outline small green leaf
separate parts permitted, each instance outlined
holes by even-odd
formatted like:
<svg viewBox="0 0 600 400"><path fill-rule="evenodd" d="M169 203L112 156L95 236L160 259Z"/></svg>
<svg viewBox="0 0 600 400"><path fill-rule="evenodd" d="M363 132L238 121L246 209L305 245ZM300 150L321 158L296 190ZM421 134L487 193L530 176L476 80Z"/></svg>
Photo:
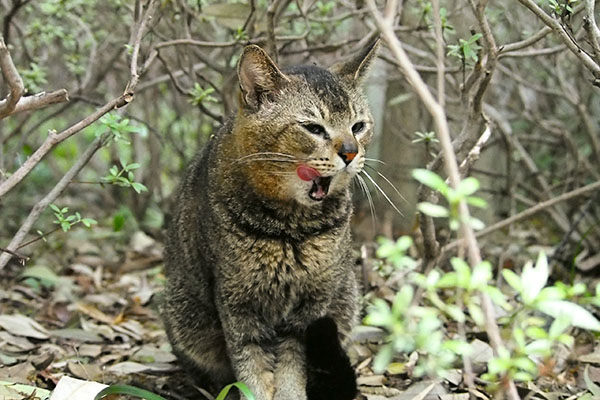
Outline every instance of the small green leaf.
<svg viewBox="0 0 600 400"><path fill-rule="evenodd" d="M506 282L516 291L521 294L523 290L523 287L521 279L518 275L511 270L505 269L502 270L502 275Z"/></svg>
<svg viewBox="0 0 600 400"><path fill-rule="evenodd" d="M589 330L600 331L600 322L588 311L584 308L574 303L562 300L549 300L547 301L539 302L536 308L548 315L558 318L562 315L570 319L570 323L574 326Z"/></svg>
<svg viewBox="0 0 600 400"><path fill-rule="evenodd" d="M469 196L474 193L478 190L480 186L479 181L475 178L471 177L467 177L459 183L456 189L457 194L464 197Z"/></svg>
<svg viewBox="0 0 600 400"><path fill-rule="evenodd" d="M467 305L469 312L469 313L475 323L480 327L486 326L485 325L485 317L482 309L477 305L472 302L471 302Z"/></svg>
<svg viewBox="0 0 600 400"><path fill-rule="evenodd" d="M60 224L63 231L66 232L71 228L71 224L69 222L65 221L64 221Z"/></svg>
<svg viewBox="0 0 600 400"><path fill-rule="evenodd" d="M413 178L425 185L445 195L448 189L448 186L442 178L433 172L425 169L414 169L412 173Z"/></svg>
<svg viewBox="0 0 600 400"><path fill-rule="evenodd" d="M422 202L417 205L417 209L423 213L432 217L449 217L449 210L442 206L426 202Z"/></svg>
<svg viewBox="0 0 600 400"><path fill-rule="evenodd" d="M546 257L544 253L540 252L535 268L529 261L524 267L521 277L522 282L526 282L522 295L523 295L523 300L525 304L531 304L537 297L546 284L548 279L549 273L548 265Z"/></svg>
<svg viewBox="0 0 600 400"><path fill-rule="evenodd" d="M49 206L54 212L59 213L60 213L60 209L54 204L50 204Z"/></svg>
<svg viewBox="0 0 600 400"><path fill-rule="evenodd" d="M131 185L135 191L139 194L139 193L148 191L147 187L144 185L138 182L133 182Z"/></svg>
<svg viewBox="0 0 600 400"><path fill-rule="evenodd" d="M383 373L391 361L393 357L394 351L393 347L389 344L382 347L379 351L375 358L373 365L373 369L375 373Z"/></svg>
<svg viewBox="0 0 600 400"><path fill-rule="evenodd" d="M483 199L479 197L471 196L470 196L466 198L467 203L475 207L482 208L486 208L487 206L487 202Z"/></svg>

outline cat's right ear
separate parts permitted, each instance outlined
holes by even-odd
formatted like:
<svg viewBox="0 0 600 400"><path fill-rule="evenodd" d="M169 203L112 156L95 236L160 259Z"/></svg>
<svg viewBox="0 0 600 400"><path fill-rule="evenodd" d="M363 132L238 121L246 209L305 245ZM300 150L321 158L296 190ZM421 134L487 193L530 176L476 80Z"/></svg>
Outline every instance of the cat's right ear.
<svg viewBox="0 0 600 400"><path fill-rule="evenodd" d="M276 65L266 53L263 49L256 45L250 45L245 47L238 63L237 71L244 104L253 109L257 109L265 97L281 88L284 83L289 81L288 77L280 71Z"/></svg>

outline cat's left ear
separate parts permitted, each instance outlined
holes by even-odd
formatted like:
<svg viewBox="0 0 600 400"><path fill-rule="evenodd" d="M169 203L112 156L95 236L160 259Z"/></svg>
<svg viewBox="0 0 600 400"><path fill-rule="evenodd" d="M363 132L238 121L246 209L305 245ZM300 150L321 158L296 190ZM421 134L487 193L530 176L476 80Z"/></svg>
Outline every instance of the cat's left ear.
<svg viewBox="0 0 600 400"><path fill-rule="evenodd" d="M237 71L243 100L245 104L251 108L256 109L260 106L266 96L280 89L290 79L284 74L283 74L263 49L256 45L250 45L245 47L238 63Z"/></svg>
<svg viewBox="0 0 600 400"><path fill-rule="evenodd" d="M362 84L368 75L368 73L376 57L376 54L380 44L380 39L378 38L367 46L351 59L341 63L335 64L329 68L330 71L357 85Z"/></svg>

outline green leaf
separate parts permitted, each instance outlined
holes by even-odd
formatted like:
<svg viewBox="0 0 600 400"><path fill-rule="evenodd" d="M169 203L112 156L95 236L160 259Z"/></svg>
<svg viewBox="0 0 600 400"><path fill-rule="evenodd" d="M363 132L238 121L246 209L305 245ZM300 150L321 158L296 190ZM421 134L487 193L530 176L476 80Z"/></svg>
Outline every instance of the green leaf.
<svg viewBox="0 0 600 400"><path fill-rule="evenodd" d="M570 324L570 318L561 315L553 321L552 325L550 327L549 334L550 338L557 338L567 330Z"/></svg>
<svg viewBox="0 0 600 400"><path fill-rule="evenodd" d="M60 209L54 204L50 204L49 207L55 212L60 214Z"/></svg>
<svg viewBox="0 0 600 400"><path fill-rule="evenodd" d="M482 309L477 305L472 302L468 302L470 303L467 305L469 312L469 313L475 323L480 327L486 326L485 325L485 317Z"/></svg>
<svg viewBox="0 0 600 400"><path fill-rule="evenodd" d="M479 197L471 196L470 196L466 198L467 203L475 207L482 208L486 208L487 206L487 202L483 199Z"/></svg>
<svg viewBox="0 0 600 400"><path fill-rule="evenodd" d="M457 257L453 257L450 261L452 266L457 274L457 282L460 287L465 289L469 287L471 279L471 270L467 263L462 259Z"/></svg>
<svg viewBox="0 0 600 400"><path fill-rule="evenodd" d="M485 229L485 224L479 219L471 216L469 220L469 223L471 227L475 230L482 230L484 227Z"/></svg>
<svg viewBox="0 0 600 400"><path fill-rule="evenodd" d="M224 387L216 398L215 400L224 400L232 387L236 387L248 400L255 400L255 396L254 395L246 385L242 382L235 382Z"/></svg>
<svg viewBox="0 0 600 400"><path fill-rule="evenodd" d="M139 194L139 193L148 191L147 187L144 185L138 182L133 182L131 185L134 190Z"/></svg>
<svg viewBox="0 0 600 400"><path fill-rule="evenodd" d="M570 323L574 326L589 330L600 331L600 322L588 311L584 308L574 303L562 300L549 300L547 301L539 302L536 308L541 311L555 318L558 318L562 315L570 319Z"/></svg>
<svg viewBox="0 0 600 400"><path fill-rule="evenodd" d="M131 386L127 385L111 385L98 393L94 398L94 400L100 400L110 395L117 394L131 395L147 400L167 400L161 396L155 394L146 390Z"/></svg>
<svg viewBox="0 0 600 400"><path fill-rule="evenodd" d="M549 273L548 265L546 257L544 253L540 252L535 268L529 261L524 267L521 276L522 282L527 282L522 293L524 304L532 304L546 284L548 279Z"/></svg>
<svg viewBox="0 0 600 400"><path fill-rule="evenodd" d="M502 275L506 282L517 292L521 294L523 290L523 287L521 279L518 275L511 270L505 269L502 270Z"/></svg>
<svg viewBox="0 0 600 400"><path fill-rule="evenodd" d="M394 350L393 348L389 343L381 348L375 358L373 365L373 369L375 373L383 373L393 358Z"/></svg>
<svg viewBox="0 0 600 400"><path fill-rule="evenodd" d="M89 228L93 225L97 224L97 221L93 219L89 218L85 218L80 221L85 225L85 226Z"/></svg>
<svg viewBox="0 0 600 400"><path fill-rule="evenodd" d="M390 308L387 302L382 299L376 298L371 305L368 310L368 314L364 320L365 324L369 325L378 326L385 326L389 324L392 317Z"/></svg>
<svg viewBox="0 0 600 400"><path fill-rule="evenodd" d="M486 261L483 261L477 265L473 269L472 276L470 282L470 288L479 288L487 285L487 284L492 278L492 267L490 263Z"/></svg>
<svg viewBox="0 0 600 400"><path fill-rule="evenodd" d="M526 332L527 336L533 339L547 339L548 337L548 333L543 329L539 327L533 326L526 328Z"/></svg>
<svg viewBox="0 0 600 400"><path fill-rule="evenodd" d="M547 339L539 339L529 343L525 347L525 351L527 355L538 355L543 356L550 355L552 351L552 342Z"/></svg>
<svg viewBox="0 0 600 400"><path fill-rule="evenodd" d="M60 223L61 227L64 232L66 232L71 228L71 224L69 222L65 221L64 221Z"/></svg>
<svg viewBox="0 0 600 400"><path fill-rule="evenodd" d="M471 177L467 177L459 183L456 189L456 193L460 196L464 197L469 196L474 193L478 190L480 186L479 181L475 178Z"/></svg>
<svg viewBox="0 0 600 400"><path fill-rule="evenodd" d="M417 204L417 209L424 214L428 215L432 217L449 217L449 210L442 206L426 202L422 202Z"/></svg>
<svg viewBox="0 0 600 400"><path fill-rule="evenodd" d="M425 185L445 195L448 189L448 186L442 178L433 172L425 169L413 169L412 174L413 178Z"/></svg>
<svg viewBox="0 0 600 400"><path fill-rule="evenodd" d="M400 317L406 313L411 304L414 294L414 290L412 286L408 285L404 285L397 293L394 299L392 306L392 314L397 317Z"/></svg>
<svg viewBox="0 0 600 400"><path fill-rule="evenodd" d="M460 323L464 323L465 320L465 316L461 308L455 305L451 304L445 307L443 311L445 311L451 318Z"/></svg>

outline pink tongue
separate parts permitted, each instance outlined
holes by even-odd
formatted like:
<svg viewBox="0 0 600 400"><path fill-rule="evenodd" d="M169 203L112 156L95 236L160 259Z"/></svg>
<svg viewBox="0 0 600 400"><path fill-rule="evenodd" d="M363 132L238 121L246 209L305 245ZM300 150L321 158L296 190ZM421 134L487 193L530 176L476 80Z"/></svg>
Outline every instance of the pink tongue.
<svg viewBox="0 0 600 400"><path fill-rule="evenodd" d="M305 181L310 181L315 179L321 175L318 171L313 168L310 167L305 165L301 165L297 167L297 174L299 178Z"/></svg>

